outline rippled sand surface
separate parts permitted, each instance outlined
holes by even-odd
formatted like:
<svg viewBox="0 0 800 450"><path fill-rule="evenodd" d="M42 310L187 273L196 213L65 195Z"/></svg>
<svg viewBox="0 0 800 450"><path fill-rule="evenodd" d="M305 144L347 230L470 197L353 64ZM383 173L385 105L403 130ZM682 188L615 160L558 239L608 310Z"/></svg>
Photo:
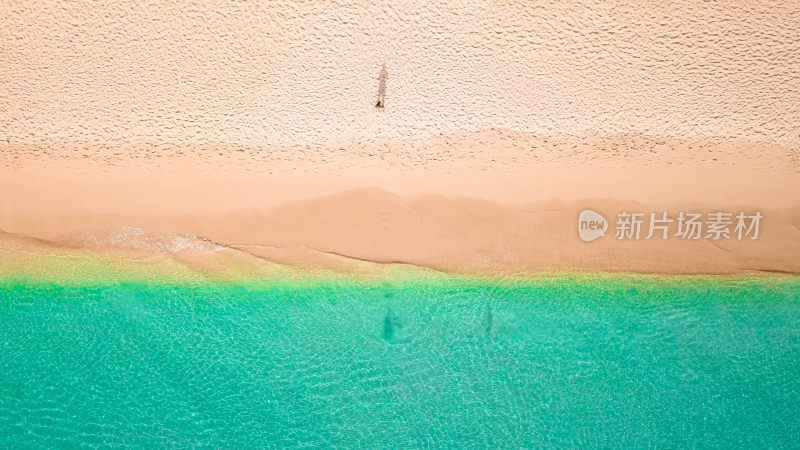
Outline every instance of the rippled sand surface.
<svg viewBox="0 0 800 450"><path fill-rule="evenodd" d="M259 148L272 153L296 145L348 147L356 143L428 137L457 130L475 131L498 127L537 135L646 132L656 137L719 138L774 143L796 147L800 142L800 58L796 57L800 33L800 3L789 1L653 2L471 1L435 5L425 1L363 1L356 2L251 2L209 5L194 1L121 2L93 5L70 2L4 2L0 7L3 18L0 83L0 144L13 147L71 145L113 153L137 146L164 150L189 149L197 146ZM379 69L385 62L388 70L385 110L375 112Z"/></svg>
<svg viewBox="0 0 800 450"><path fill-rule="evenodd" d="M455 447L608 446L638 447L769 448L793 446L800 431L798 403L800 360L800 293L797 278L769 277L756 279L597 277L511 282L435 279L414 283L336 281L233 285L211 283L169 287L152 284L89 283L73 287L15 282L0 284L0 342L4 342L0 367L0 440L3 446L67 447L77 445L269 447L278 446L350 447L447 445Z"/></svg>

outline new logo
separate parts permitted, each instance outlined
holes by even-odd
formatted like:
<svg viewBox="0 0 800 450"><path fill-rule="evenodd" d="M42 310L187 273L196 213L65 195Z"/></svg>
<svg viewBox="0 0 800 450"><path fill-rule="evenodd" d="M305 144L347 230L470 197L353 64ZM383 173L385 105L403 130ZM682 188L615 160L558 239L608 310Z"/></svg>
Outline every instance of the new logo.
<svg viewBox="0 0 800 450"><path fill-rule="evenodd" d="M580 238L585 242L589 242L604 236L608 228L608 221L599 213L590 209L586 209L580 212L578 219L578 233Z"/></svg>

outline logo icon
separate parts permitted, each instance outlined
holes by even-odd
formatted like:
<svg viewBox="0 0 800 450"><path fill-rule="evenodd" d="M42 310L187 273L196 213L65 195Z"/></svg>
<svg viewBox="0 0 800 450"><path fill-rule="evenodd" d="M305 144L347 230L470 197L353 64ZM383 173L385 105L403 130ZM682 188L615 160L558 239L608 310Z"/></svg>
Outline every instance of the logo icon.
<svg viewBox="0 0 800 450"><path fill-rule="evenodd" d="M578 219L578 233L580 238L585 242L590 242L603 236L604 236L608 228L608 221L599 213L590 209L586 209L580 212Z"/></svg>

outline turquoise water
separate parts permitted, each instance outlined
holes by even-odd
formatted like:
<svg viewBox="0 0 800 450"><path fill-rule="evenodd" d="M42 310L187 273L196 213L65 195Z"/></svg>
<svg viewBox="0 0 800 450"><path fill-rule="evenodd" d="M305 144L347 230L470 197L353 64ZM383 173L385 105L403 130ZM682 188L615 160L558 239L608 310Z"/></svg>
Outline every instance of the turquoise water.
<svg viewBox="0 0 800 450"><path fill-rule="evenodd" d="M794 447L800 442L800 282L790 279L772 283L664 283L550 281L534 285L466 282L371 285L347 282L268 287L210 285L175 287L141 284L77 287L5 283L0 290L0 447L72 447L79 444L157 447L488 447L551 446L566 447Z"/></svg>

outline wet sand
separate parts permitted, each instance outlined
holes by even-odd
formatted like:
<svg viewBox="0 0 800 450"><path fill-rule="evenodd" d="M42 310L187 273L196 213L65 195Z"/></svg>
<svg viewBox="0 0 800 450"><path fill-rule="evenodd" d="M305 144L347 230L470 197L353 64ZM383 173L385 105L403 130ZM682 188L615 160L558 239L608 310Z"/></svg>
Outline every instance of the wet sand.
<svg viewBox="0 0 800 450"><path fill-rule="evenodd" d="M537 154L539 161L514 162L506 139L487 140L485 133L472 136L493 151L495 165L478 171L468 165L481 163L453 155L449 161L430 159L425 167L407 167L373 156L348 156L321 166L299 158L281 162L202 158L193 154L163 162L121 156L111 162L38 157L3 169L0 230L41 239L71 248L103 253L131 250L145 254L194 259L222 248L241 256L308 269L367 270L370 265L406 264L445 272L493 275L531 274L543 271L627 271L678 274L725 274L755 271L800 273L800 180L790 153L751 145L706 144L715 156L688 165L676 163L681 159L666 152L655 165L649 152L621 139L618 146L624 156L583 163L593 151L575 152L572 145L559 144ZM677 223L671 222L666 241L659 233L647 240L649 221L643 223L639 239L615 239L615 218L624 211L663 214L674 220L681 211L709 214L717 211L764 215L757 239L707 239L687 240L675 235ZM605 236L585 243L578 236L578 214L586 208L599 212L610 222ZM690 153L688 145L672 142L677 155ZM434 149L429 150L456 152L464 148Z"/></svg>

